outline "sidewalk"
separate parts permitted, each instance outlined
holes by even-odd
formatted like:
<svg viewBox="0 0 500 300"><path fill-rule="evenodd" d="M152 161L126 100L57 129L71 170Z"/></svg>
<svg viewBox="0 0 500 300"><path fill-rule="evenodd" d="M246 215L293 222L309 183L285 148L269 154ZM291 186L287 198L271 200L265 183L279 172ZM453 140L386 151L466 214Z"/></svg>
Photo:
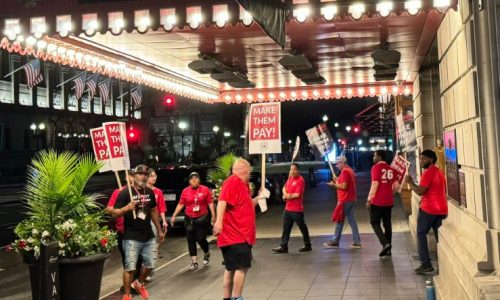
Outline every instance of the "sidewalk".
<svg viewBox="0 0 500 300"><path fill-rule="evenodd" d="M246 300L283 299L401 299L425 299L425 277L413 274L412 269L418 265L408 248L407 233L396 233L393 241L394 249L391 259L378 259L379 245L374 234L362 234L363 249L352 250L349 246L352 242L351 235L345 235L339 249L324 249L321 244L329 238L324 236L313 238L313 251L308 253L298 253L297 249L302 245L301 238L292 238L289 248L290 254L272 254L270 249L279 244L279 239L259 239L253 250L254 260L248 275L243 294ZM209 300L222 299L222 274L224 269L221 264L222 258L215 245L211 245L212 261L210 265L193 272L188 270L188 256L184 257L156 272L154 282L147 285L152 299L173 300ZM121 299L121 295L117 293L106 298L110 300Z"/></svg>

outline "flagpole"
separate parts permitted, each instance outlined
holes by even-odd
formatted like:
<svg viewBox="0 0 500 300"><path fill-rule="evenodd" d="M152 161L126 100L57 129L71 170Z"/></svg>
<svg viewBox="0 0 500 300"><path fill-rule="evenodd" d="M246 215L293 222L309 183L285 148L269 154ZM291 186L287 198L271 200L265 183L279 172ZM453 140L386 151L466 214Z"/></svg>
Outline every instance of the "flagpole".
<svg viewBox="0 0 500 300"><path fill-rule="evenodd" d="M86 72L88 71L82 71L82 72L71 78L56 86L56 88L60 87L60 86L64 85L70 81L75 79L76 78L80 76Z"/></svg>
<svg viewBox="0 0 500 300"><path fill-rule="evenodd" d="M127 92L117 97L117 99L123 98L124 96L130 93L130 91L127 91Z"/></svg>
<svg viewBox="0 0 500 300"><path fill-rule="evenodd" d="M116 98L119 99L130 93L134 91L140 87L140 85L137 86L133 88L121 95Z"/></svg>
<svg viewBox="0 0 500 300"><path fill-rule="evenodd" d="M5 78L12 75L17 72L24 68L27 65L31 63L31 61L27 63L15 70L11 72L4 76L4 78Z"/></svg>

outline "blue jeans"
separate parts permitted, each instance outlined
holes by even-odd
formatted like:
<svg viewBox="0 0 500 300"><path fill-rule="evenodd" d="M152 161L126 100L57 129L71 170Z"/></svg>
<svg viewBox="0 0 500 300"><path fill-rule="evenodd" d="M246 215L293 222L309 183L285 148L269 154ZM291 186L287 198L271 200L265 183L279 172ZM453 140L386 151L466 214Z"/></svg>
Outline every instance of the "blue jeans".
<svg viewBox="0 0 500 300"><path fill-rule="evenodd" d="M423 267L432 267L431 261L429 253L428 246L427 235L431 228L433 229L437 243L438 241L438 228L440 227L445 216L441 215L432 215L425 212L419 209L419 212L417 222L417 235L418 249L419 257Z"/></svg>
<svg viewBox="0 0 500 300"><path fill-rule="evenodd" d="M156 253L156 242L154 238L147 241L123 240L123 247L125 254L125 270L128 272L136 270L137 260L142 256L143 266L149 269L153 269L155 265Z"/></svg>
<svg viewBox="0 0 500 300"><path fill-rule="evenodd" d="M344 202L344 214L346 219L347 219L352 230L353 239L354 243L359 244L360 242L360 237L358 227L355 219L354 212L355 201ZM342 236L342 231L344 226L344 222L340 223L336 223L335 232L334 236L332 237L332 241L336 242L340 242L341 234Z"/></svg>

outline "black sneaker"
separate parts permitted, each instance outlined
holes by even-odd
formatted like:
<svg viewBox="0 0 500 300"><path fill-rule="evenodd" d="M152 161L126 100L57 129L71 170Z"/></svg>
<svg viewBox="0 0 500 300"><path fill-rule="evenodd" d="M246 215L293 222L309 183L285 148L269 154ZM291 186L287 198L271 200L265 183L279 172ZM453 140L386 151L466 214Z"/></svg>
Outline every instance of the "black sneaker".
<svg viewBox="0 0 500 300"><path fill-rule="evenodd" d="M288 249L281 246L277 247L272 249L272 250L274 253L281 254L288 253Z"/></svg>
<svg viewBox="0 0 500 300"><path fill-rule="evenodd" d="M421 266L417 268L414 270L416 274L423 274L431 272L435 271L434 270L432 266L427 266L421 265Z"/></svg>
<svg viewBox="0 0 500 300"><path fill-rule="evenodd" d="M205 265L205 266L209 264L210 258L210 253L206 253L203 258L203 265Z"/></svg>
<svg viewBox="0 0 500 300"><path fill-rule="evenodd" d="M328 241L330 242L323 243L323 246L326 248L338 248L339 246L339 242L332 241Z"/></svg>
<svg viewBox="0 0 500 300"><path fill-rule="evenodd" d="M306 245L298 249L300 250L297 251L302 252L307 252L312 251L312 248L310 244L308 245Z"/></svg>
<svg viewBox="0 0 500 300"><path fill-rule="evenodd" d="M391 251L392 245L388 244L386 244L383 248L381 252L379 253L379 257L383 257L388 255L386 254Z"/></svg>

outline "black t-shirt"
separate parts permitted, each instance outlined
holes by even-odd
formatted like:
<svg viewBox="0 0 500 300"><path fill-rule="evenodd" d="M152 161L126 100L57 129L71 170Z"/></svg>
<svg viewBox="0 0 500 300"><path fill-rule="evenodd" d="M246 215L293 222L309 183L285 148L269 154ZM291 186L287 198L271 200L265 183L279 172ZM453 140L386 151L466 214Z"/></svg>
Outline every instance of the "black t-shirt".
<svg viewBox="0 0 500 300"><path fill-rule="evenodd" d="M150 188L136 189L132 188L133 201L137 201L135 209L137 218L134 220L132 210L124 214L124 232L123 239L126 240L147 241L153 238L154 236L151 223L151 209L157 207L154 193ZM130 203L130 197L128 188L124 188L118 195L114 208L117 209L124 207ZM139 218L141 210L145 215L145 220Z"/></svg>

